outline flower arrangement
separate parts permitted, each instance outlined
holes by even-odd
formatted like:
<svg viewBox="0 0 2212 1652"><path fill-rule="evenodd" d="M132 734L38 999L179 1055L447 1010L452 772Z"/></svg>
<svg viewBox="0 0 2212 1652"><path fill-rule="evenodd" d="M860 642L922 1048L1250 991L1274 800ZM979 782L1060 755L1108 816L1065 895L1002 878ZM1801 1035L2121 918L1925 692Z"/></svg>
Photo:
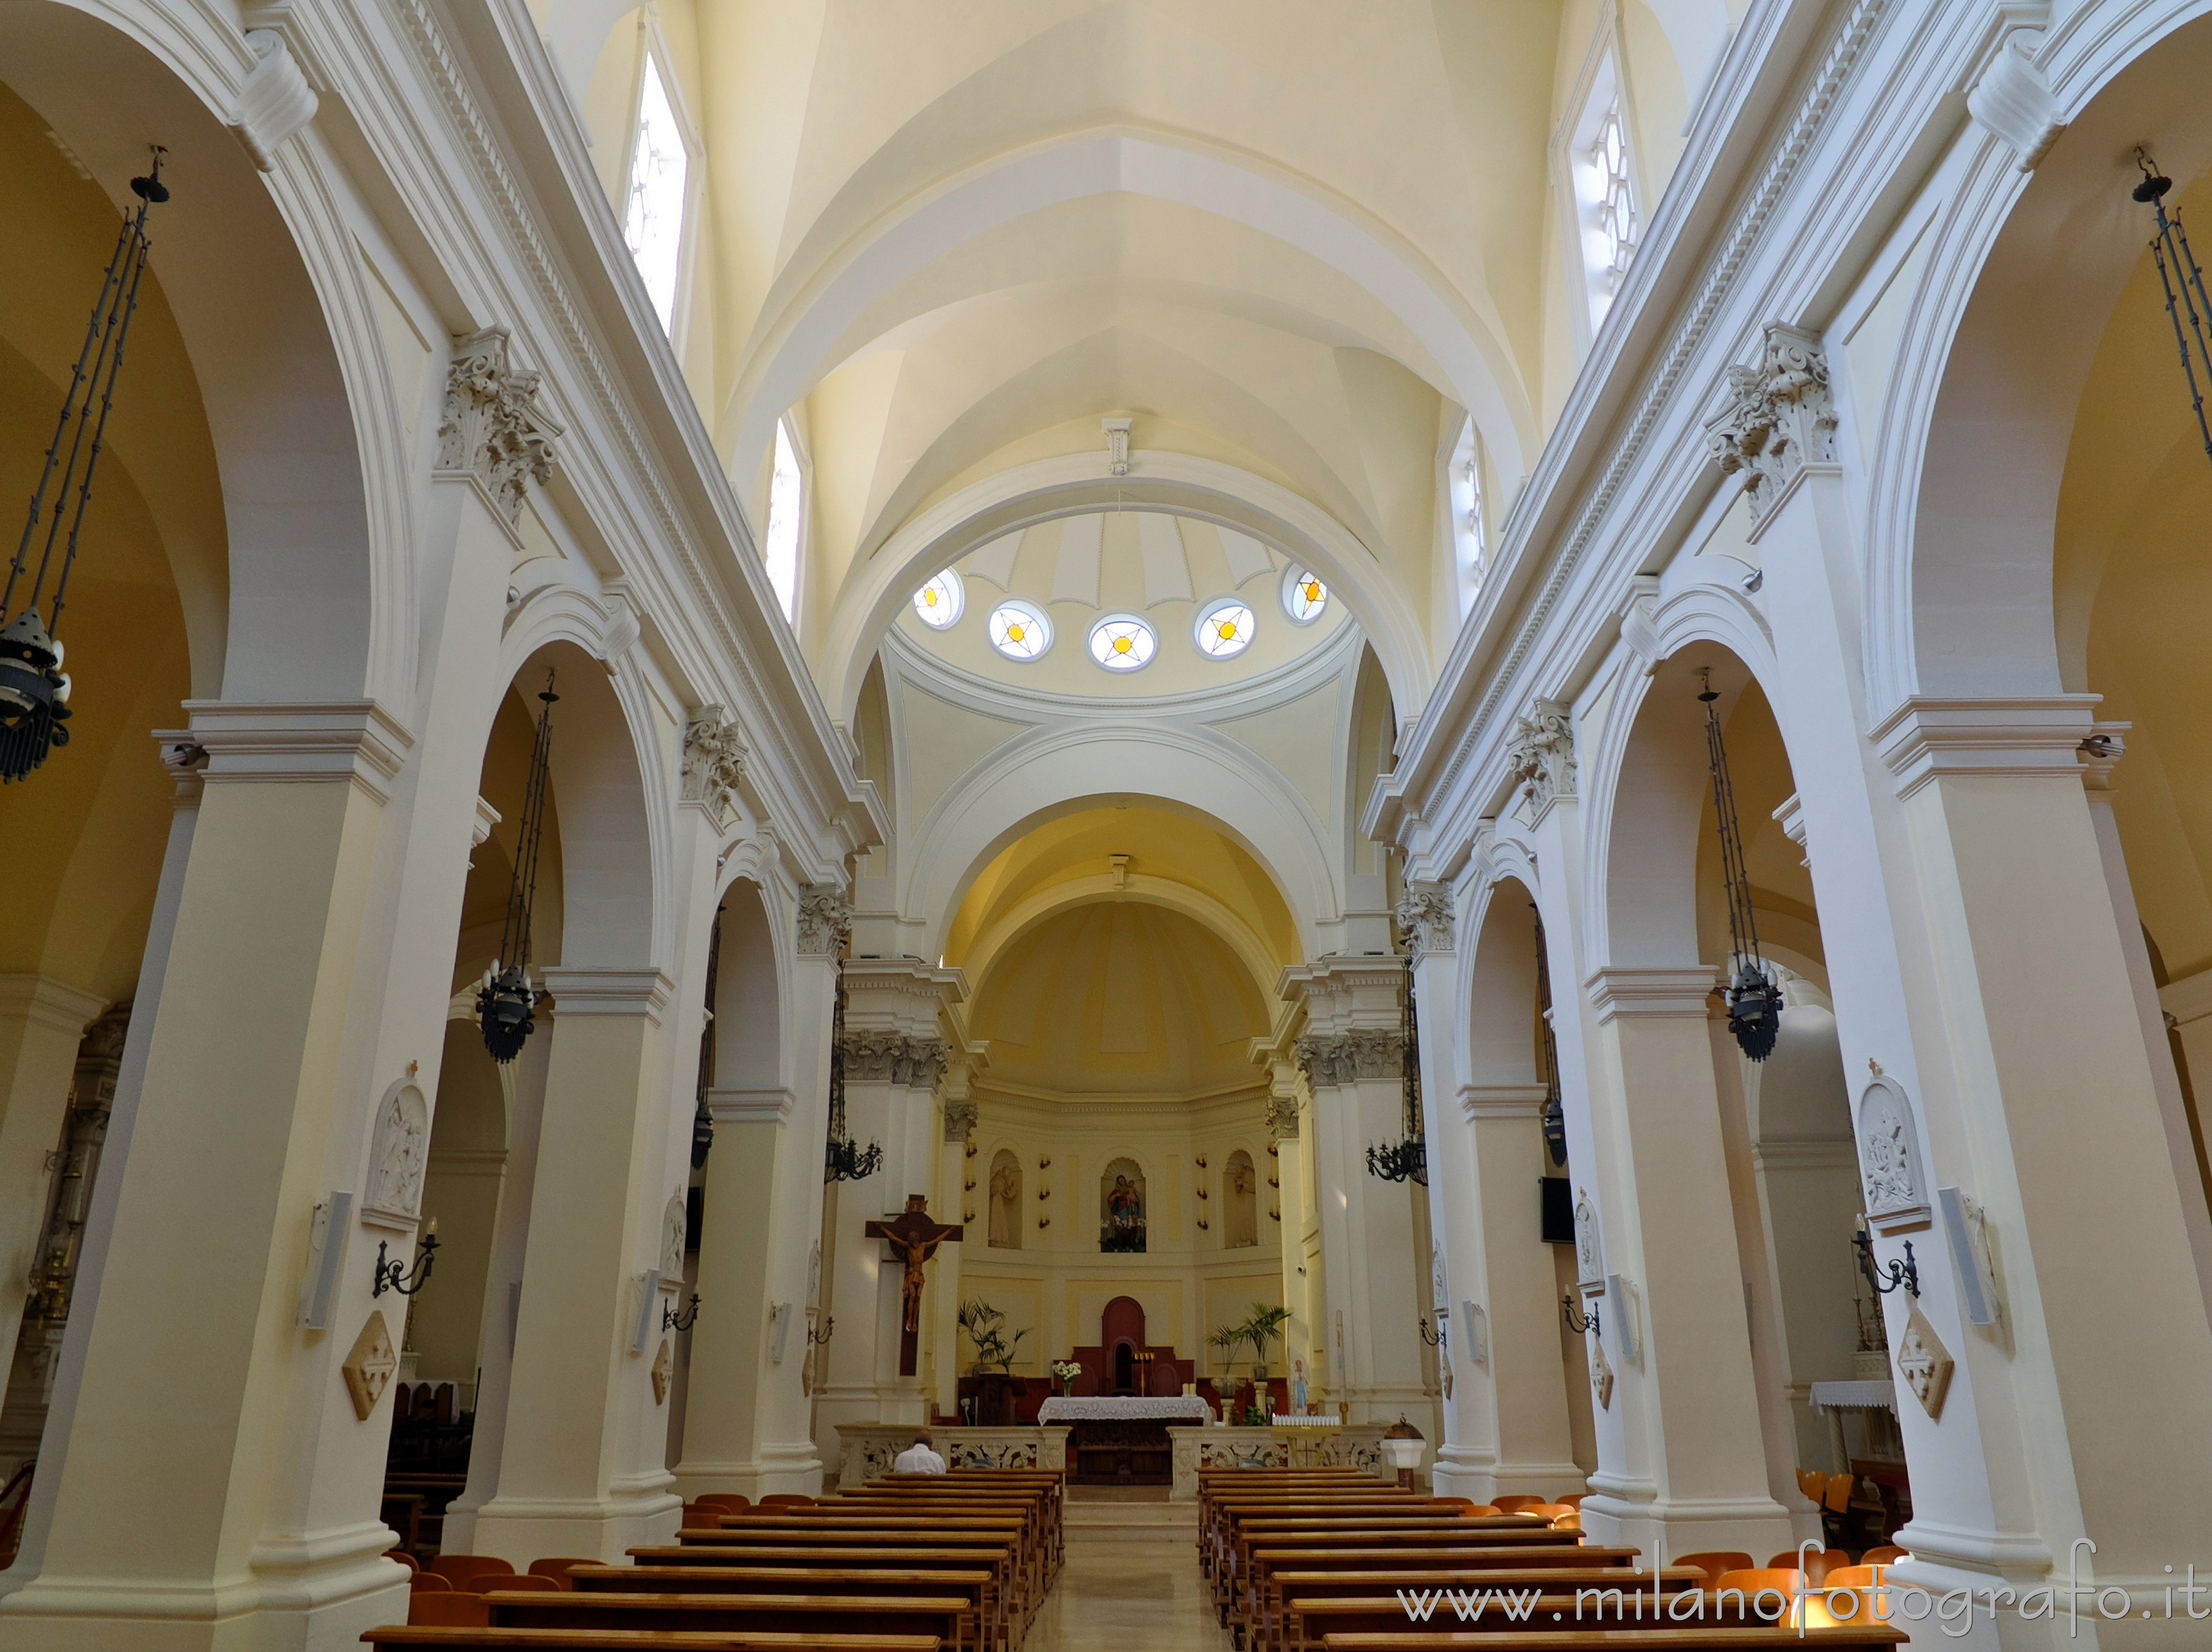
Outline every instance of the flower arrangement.
<svg viewBox="0 0 2212 1652"><path fill-rule="evenodd" d="M1074 1361L1054 1362L1050 1368L1053 1374L1060 1382L1063 1394L1071 1394L1074 1380L1082 1374L1083 1367Z"/></svg>

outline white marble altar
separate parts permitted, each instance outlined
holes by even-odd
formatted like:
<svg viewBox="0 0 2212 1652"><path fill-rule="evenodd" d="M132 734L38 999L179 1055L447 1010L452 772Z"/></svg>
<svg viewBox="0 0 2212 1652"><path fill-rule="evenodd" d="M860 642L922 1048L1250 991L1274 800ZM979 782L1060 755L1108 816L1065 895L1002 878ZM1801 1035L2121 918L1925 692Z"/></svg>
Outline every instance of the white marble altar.
<svg viewBox="0 0 2212 1652"><path fill-rule="evenodd" d="M1040 1424L1062 1422L1176 1418L1203 1425L1212 1422L1214 1413L1207 1401L1196 1395L1167 1396L1054 1396L1043 1401L1037 1414Z"/></svg>

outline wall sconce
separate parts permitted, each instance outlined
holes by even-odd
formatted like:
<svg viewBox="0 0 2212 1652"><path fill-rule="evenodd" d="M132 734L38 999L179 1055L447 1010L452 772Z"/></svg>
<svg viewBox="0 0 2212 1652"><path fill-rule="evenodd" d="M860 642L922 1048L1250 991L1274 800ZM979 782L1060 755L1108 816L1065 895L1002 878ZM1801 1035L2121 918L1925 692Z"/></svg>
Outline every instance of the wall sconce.
<svg viewBox="0 0 2212 1652"><path fill-rule="evenodd" d="M1572 1295L1562 1296L1563 1315L1569 1329L1577 1334L1601 1332L1600 1307L1594 1303L1586 1315L1578 1315L1574 1308Z"/></svg>
<svg viewBox="0 0 2212 1652"><path fill-rule="evenodd" d="M1204 1217L1198 1218L1196 1225L1200 1230L1208 1230L1210 1226L1209 1223Z"/></svg>
<svg viewBox="0 0 2212 1652"><path fill-rule="evenodd" d="M1050 1224L1050 1219L1048 1216L1038 1218L1037 1225L1040 1230L1048 1229Z"/></svg>
<svg viewBox="0 0 2212 1652"><path fill-rule="evenodd" d="M1279 1175L1271 1174L1267 1180L1267 1184L1271 1189L1279 1189Z"/></svg>
<svg viewBox="0 0 2212 1652"><path fill-rule="evenodd" d="M834 1315L823 1315L818 1327L808 1326L805 1334L809 1345L817 1347L824 1345L830 1340L834 1332Z"/></svg>
<svg viewBox="0 0 2212 1652"><path fill-rule="evenodd" d="M1434 1347L1444 1347L1447 1343L1447 1329L1440 1312L1437 1321L1433 1328L1427 1316L1421 1316L1418 1322L1420 1337L1425 1345Z"/></svg>
<svg viewBox="0 0 2212 1652"><path fill-rule="evenodd" d="M965 1145L964 1152L964 1157L971 1158L976 1156L978 1151L977 1145L971 1139Z"/></svg>
<svg viewBox="0 0 2212 1652"><path fill-rule="evenodd" d="M1208 1189L1202 1184L1196 1188L1196 1197L1202 1201L1208 1200L1210 1196Z"/></svg>
<svg viewBox="0 0 2212 1652"><path fill-rule="evenodd" d="M1209 1161L1206 1156L1202 1153L1195 1157L1194 1163L1197 1168L1203 1169L1209 1168Z"/></svg>
<svg viewBox="0 0 2212 1652"><path fill-rule="evenodd" d="M1887 1266L1886 1272L1879 1272L1870 1236L1863 1229L1855 1235L1852 1242L1857 1251L1860 1271L1879 1295L1891 1294L1902 1285L1915 1300L1921 1295L1917 1264L1911 1241L1905 1242L1904 1261L1891 1260Z"/></svg>
<svg viewBox="0 0 2212 1652"><path fill-rule="evenodd" d="M1279 1158L1279 1145L1272 1140L1268 1145L1267 1151L1269 1157Z"/></svg>
<svg viewBox="0 0 2212 1652"><path fill-rule="evenodd" d="M662 1305L662 1327L664 1331L689 1332L696 1323L702 1299L695 1292L690 1295L687 1309L680 1314L666 1304Z"/></svg>
<svg viewBox="0 0 2212 1652"><path fill-rule="evenodd" d="M436 1236L436 1218L431 1218L420 1242L420 1254L410 1275L398 1260L387 1260L388 1242L380 1242L372 1297L379 1297L388 1289L410 1297L420 1291L431 1275L439 1243Z"/></svg>
<svg viewBox="0 0 2212 1652"><path fill-rule="evenodd" d="M1050 1167L1052 1161L1048 1156L1041 1156L1038 1161L1038 1167L1040 1170L1046 1169Z"/></svg>
<svg viewBox="0 0 2212 1652"><path fill-rule="evenodd" d="M1048 1186L1041 1186L1037 1192L1037 1197L1040 1201L1047 1200L1050 1197L1051 1190Z"/></svg>
<svg viewBox="0 0 2212 1652"><path fill-rule="evenodd" d="M972 1192L977 1187L977 1181L973 1177L967 1177L963 1182L963 1191Z"/></svg>
<svg viewBox="0 0 2212 1652"><path fill-rule="evenodd" d="M973 1223L977 1220L976 1213L971 1210L963 1210L963 1223Z"/></svg>
<svg viewBox="0 0 2212 1652"><path fill-rule="evenodd" d="M1279 1206L1270 1207L1269 1215L1272 1219L1279 1223L1282 1220Z"/></svg>

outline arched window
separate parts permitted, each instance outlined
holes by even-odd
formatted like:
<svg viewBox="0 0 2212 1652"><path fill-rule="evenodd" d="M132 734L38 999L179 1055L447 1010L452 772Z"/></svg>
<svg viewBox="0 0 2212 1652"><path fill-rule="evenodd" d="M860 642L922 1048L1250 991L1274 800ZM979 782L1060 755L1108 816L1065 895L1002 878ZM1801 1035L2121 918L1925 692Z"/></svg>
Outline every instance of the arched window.
<svg viewBox="0 0 2212 1652"><path fill-rule="evenodd" d="M1487 572L1487 540L1479 440L1471 417L1465 422L1449 465L1446 483L1455 547L1460 615L1463 618L1478 597Z"/></svg>
<svg viewBox="0 0 2212 1652"><path fill-rule="evenodd" d="M800 458L787 420L778 420L763 554L768 576L776 593L787 622L795 623L805 508L805 479Z"/></svg>
<svg viewBox="0 0 2212 1652"><path fill-rule="evenodd" d="M1256 1187L1257 1178L1250 1155L1240 1148L1231 1155L1224 1174L1224 1247L1231 1249L1258 1245Z"/></svg>
<svg viewBox="0 0 2212 1652"><path fill-rule="evenodd" d="M665 331L672 337L679 286L690 161L688 147L656 53L648 39L644 52L623 218L624 238Z"/></svg>
<svg viewBox="0 0 2212 1652"><path fill-rule="evenodd" d="M1020 1161L1012 1151L1000 1150L994 1157L989 1185L988 1245L993 1248L1021 1248L1023 1176Z"/></svg>

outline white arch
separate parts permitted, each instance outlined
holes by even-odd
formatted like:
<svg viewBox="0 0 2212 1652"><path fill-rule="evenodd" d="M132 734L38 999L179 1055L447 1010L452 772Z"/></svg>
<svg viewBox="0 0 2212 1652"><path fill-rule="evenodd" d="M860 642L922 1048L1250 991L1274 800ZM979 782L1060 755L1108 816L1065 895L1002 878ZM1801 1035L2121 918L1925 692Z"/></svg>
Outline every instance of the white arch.
<svg viewBox="0 0 2212 1652"><path fill-rule="evenodd" d="M1309 957L1328 949L1318 944L1323 927L1341 920L1345 898L1327 831L1310 805L1271 765L1228 738L1201 729L1104 723L1040 727L1000 745L953 787L913 832L913 849L900 882L900 915L927 927L929 955L940 953L957 908L972 878L1002 847L1042 820L1103 797L1154 796L1209 817L1259 860L1289 906Z"/></svg>
<svg viewBox="0 0 2212 1652"><path fill-rule="evenodd" d="M1358 205L1314 183L1186 135L1095 128L994 158L902 203L785 291L770 295L769 307L726 406L741 415L731 473L742 480L756 476L773 440L775 420L838 362L831 358L851 327L899 282L956 247L1019 218L1076 199L1124 192L1197 208L1273 237L1346 276L1376 297L1418 339L1449 378L1452 395L1472 412L1510 495L1539 440L1532 410L1503 387L1517 382L1510 353L1431 262Z"/></svg>
<svg viewBox="0 0 2212 1652"><path fill-rule="evenodd" d="M1319 573L1358 620L1383 669L1401 721L1410 720L1425 701L1432 679L1422 629L1389 569L1335 518L1296 493L1234 465L1176 452L1141 450L1132 454L1132 475L1118 478L1106 474L1102 454L1081 453L1041 460L988 477L932 505L901 527L864 565L848 573L831 618L819 676L843 720L852 722L876 643L921 581L981 543L1032 524L1108 507L1169 511L1255 535Z"/></svg>
<svg viewBox="0 0 2212 1652"><path fill-rule="evenodd" d="M1048 920L1074 908L1116 898L1176 912L1190 919L1225 943L1246 967L1264 999L1271 997L1280 967L1260 935L1227 906L1200 890L1175 881L1133 872L1119 882L1109 873L1056 884L1035 894L1001 915L979 935L961 963L971 983L971 997L980 997L993 966L1008 948Z"/></svg>

